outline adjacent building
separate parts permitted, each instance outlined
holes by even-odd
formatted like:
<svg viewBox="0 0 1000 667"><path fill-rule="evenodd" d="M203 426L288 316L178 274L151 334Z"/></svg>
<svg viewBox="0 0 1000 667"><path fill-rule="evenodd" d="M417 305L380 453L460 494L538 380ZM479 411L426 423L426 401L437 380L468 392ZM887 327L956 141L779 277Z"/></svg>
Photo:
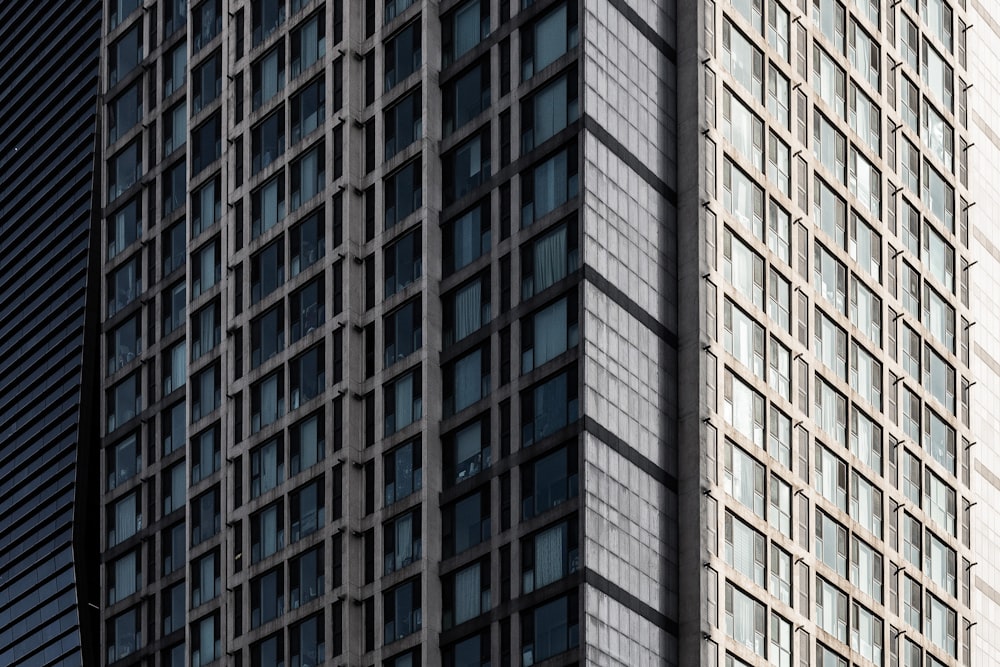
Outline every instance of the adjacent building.
<svg viewBox="0 0 1000 667"><path fill-rule="evenodd" d="M102 35L100 179L100 420L102 664L447 666L490 665L981 665L992 660L984 626L1000 596L990 557L993 416L997 352L987 323L996 262L988 199L996 141L987 94L999 30L976 0L734 0L643 3L620 0L228 0L115 0L105 5Z"/></svg>
<svg viewBox="0 0 1000 667"><path fill-rule="evenodd" d="M0 343L0 665L92 665L98 654L97 634L100 626L97 540L100 485L92 482L100 443L96 420L100 379L91 350L98 340L99 257L95 166L99 145L97 105L101 2L43 2L0 5Z"/></svg>

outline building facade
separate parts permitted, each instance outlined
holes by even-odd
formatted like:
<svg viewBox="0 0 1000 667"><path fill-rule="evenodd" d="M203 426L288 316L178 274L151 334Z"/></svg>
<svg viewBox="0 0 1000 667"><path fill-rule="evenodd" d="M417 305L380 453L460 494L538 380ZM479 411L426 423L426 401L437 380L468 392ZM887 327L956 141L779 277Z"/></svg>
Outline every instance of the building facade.
<svg viewBox="0 0 1000 667"><path fill-rule="evenodd" d="M988 560L991 399L996 363L974 324L990 311L990 206L974 207L989 164L990 123L974 113L972 83L990 82L986 9L956 0L734 0L644 3L615 0L388 0L119 0L106 4L102 35L101 252L101 632L103 664L184 665L720 665L989 665L976 625L1000 599Z"/></svg>
<svg viewBox="0 0 1000 667"><path fill-rule="evenodd" d="M96 342L100 322L94 285L100 270L96 233L95 160L99 144L97 105L101 2L5 3L0 9L0 331L0 664L71 666L95 663L100 619L96 531L100 486L90 483L100 445L96 421L100 380L90 349Z"/></svg>

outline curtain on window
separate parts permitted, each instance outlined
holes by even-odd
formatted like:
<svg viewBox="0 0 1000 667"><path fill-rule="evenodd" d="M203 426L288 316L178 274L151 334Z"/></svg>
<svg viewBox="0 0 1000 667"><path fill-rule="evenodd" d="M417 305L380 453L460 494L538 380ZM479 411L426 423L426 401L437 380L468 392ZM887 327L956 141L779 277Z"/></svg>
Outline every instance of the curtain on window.
<svg viewBox="0 0 1000 667"><path fill-rule="evenodd" d="M455 437L455 451L456 473L460 478L477 473L481 468L475 464L475 458L480 454L482 442L480 421L476 421L458 432Z"/></svg>
<svg viewBox="0 0 1000 667"><path fill-rule="evenodd" d="M567 272L567 231L564 227L534 243L534 271L535 293L539 292L563 278Z"/></svg>
<svg viewBox="0 0 1000 667"><path fill-rule="evenodd" d="M480 564L477 563L455 575L454 592L454 604L455 610L454 621L456 625L479 615L481 610Z"/></svg>
<svg viewBox="0 0 1000 667"><path fill-rule="evenodd" d="M456 413L480 399L482 394L482 377L481 350L477 350L457 361L454 368L454 409Z"/></svg>
<svg viewBox="0 0 1000 667"><path fill-rule="evenodd" d="M131 494L118 502L115 506L115 523L114 544L118 544L135 534L137 527L137 506L135 494Z"/></svg>
<svg viewBox="0 0 1000 667"><path fill-rule="evenodd" d="M534 219L538 219L555 208L566 200L567 186L567 153L565 149L537 166L534 171Z"/></svg>
<svg viewBox="0 0 1000 667"><path fill-rule="evenodd" d="M115 575L115 583L114 594L112 597L112 603L119 601L136 592L137 588L137 571L136 552L133 551L115 561L114 571Z"/></svg>
<svg viewBox="0 0 1000 667"><path fill-rule="evenodd" d="M457 291L455 298L455 328L454 340L458 342L481 327L481 284L478 279Z"/></svg>
<svg viewBox="0 0 1000 667"><path fill-rule="evenodd" d="M176 389L185 384L187 364L186 363L186 344L182 342L174 347L171 351L171 375L172 389Z"/></svg>
<svg viewBox="0 0 1000 667"><path fill-rule="evenodd" d="M260 396L261 426L274 422L278 416L278 377L275 375L264 380L260 388ZM203 393L203 403L205 400Z"/></svg>
<svg viewBox="0 0 1000 667"><path fill-rule="evenodd" d="M567 300L563 298L534 315L534 366L538 367L562 353L567 349Z"/></svg>
<svg viewBox="0 0 1000 667"><path fill-rule="evenodd" d="M409 562L413 557L413 514L408 514L398 519L395 523L395 539L396 555L395 569L399 569Z"/></svg>
<svg viewBox="0 0 1000 667"><path fill-rule="evenodd" d="M534 145L538 145L554 135L566 126L567 117L566 113L567 97L567 80L564 76L548 86L537 94L533 103L534 111Z"/></svg>
<svg viewBox="0 0 1000 667"><path fill-rule="evenodd" d="M312 198L318 191L319 184L318 181L318 171L319 155L318 150L312 150L301 159L300 164L301 201L306 201Z"/></svg>
<svg viewBox="0 0 1000 667"><path fill-rule="evenodd" d="M754 651L754 614L753 601L741 592L732 589L733 606L732 610L733 616L733 638L738 642L743 644Z"/></svg>
<svg viewBox="0 0 1000 667"><path fill-rule="evenodd" d="M314 19L302 27L301 34L302 58L302 69L307 68L318 59L319 46L318 27L319 23L317 19Z"/></svg>
<svg viewBox="0 0 1000 667"><path fill-rule="evenodd" d="M562 578L565 574L565 563L567 544L567 525L563 523L540 533L535 539L535 559L534 588L537 589Z"/></svg>
<svg viewBox="0 0 1000 667"><path fill-rule="evenodd" d="M277 442L273 441L272 443L264 447L261 453L261 490L264 491L275 487L278 483L278 455Z"/></svg>
<svg viewBox="0 0 1000 667"><path fill-rule="evenodd" d="M215 593L215 562L214 558L207 557L201 559L198 564L199 570L200 582L201 599L206 600L211 599Z"/></svg>
<svg viewBox="0 0 1000 667"><path fill-rule="evenodd" d="M215 340L215 329L217 325L215 320L215 308L208 308L201 312L199 319L199 333L198 337L201 345L201 354L203 354L213 347Z"/></svg>
<svg viewBox="0 0 1000 667"><path fill-rule="evenodd" d="M413 393L414 375L410 373L396 381L395 386L395 430L398 430L411 423L414 419L413 408Z"/></svg>

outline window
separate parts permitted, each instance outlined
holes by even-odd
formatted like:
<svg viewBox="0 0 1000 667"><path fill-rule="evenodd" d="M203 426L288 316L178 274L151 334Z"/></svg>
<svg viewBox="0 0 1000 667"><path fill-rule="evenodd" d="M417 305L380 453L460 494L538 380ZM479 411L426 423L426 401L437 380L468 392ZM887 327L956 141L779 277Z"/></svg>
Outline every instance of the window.
<svg viewBox="0 0 1000 667"><path fill-rule="evenodd" d="M402 221L422 206L422 180L421 159L417 158L394 172L384 179L385 228L388 229Z"/></svg>
<svg viewBox="0 0 1000 667"><path fill-rule="evenodd" d="M871 215L877 218L881 215L881 174L869 161L860 154L856 147L852 146L850 154L848 185L851 192Z"/></svg>
<svg viewBox="0 0 1000 667"><path fill-rule="evenodd" d="M389 574L397 570L404 568L422 557L421 520L421 514L419 508L396 517L392 520L383 524L383 546L384 574Z"/></svg>
<svg viewBox="0 0 1000 667"><path fill-rule="evenodd" d="M955 550L951 548L943 541L928 530L926 536L926 544L925 559L923 567L924 572L940 587L952 595L956 595L956 568L957 558Z"/></svg>
<svg viewBox="0 0 1000 667"><path fill-rule="evenodd" d="M108 508L108 536L107 543L109 548L121 543L135 535L142 526L142 508L139 495L140 491L136 490L120 498Z"/></svg>
<svg viewBox="0 0 1000 667"><path fill-rule="evenodd" d="M208 119L192 130L190 150L191 154L191 176L195 176L221 156L221 136L220 113L216 112Z"/></svg>
<svg viewBox="0 0 1000 667"><path fill-rule="evenodd" d="M725 470L725 487L726 493L751 510L760 517L764 518L765 488L765 470L762 464L742 449L734 445L726 439L724 464Z"/></svg>
<svg viewBox="0 0 1000 667"><path fill-rule="evenodd" d="M883 622L877 615L855 602L852 606L851 641L851 646L854 651L858 652L865 658L877 665L882 665Z"/></svg>
<svg viewBox="0 0 1000 667"><path fill-rule="evenodd" d="M292 96L290 106L291 140L292 144L309 135L322 124L325 118L325 81L320 77L300 88L298 92Z"/></svg>
<svg viewBox="0 0 1000 667"><path fill-rule="evenodd" d="M577 372L575 367L551 377L537 384L533 387L521 393L522 446L527 447L555 433L578 419Z"/></svg>
<svg viewBox="0 0 1000 667"><path fill-rule="evenodd" d="M491 608L491 595L490 586L491 572L488 558L481 561L475 562L443 578L442 584L443 612L443 628L449 628L477 617Z"/></svg>
<svg viewBox="0 0 1000 667"><path fill-rule="evenodd" d="M384 112L384 124L385 138L384 159L388 160L395 155L422 137L422 91L419 88L408 94Z"/></svg>
<svg viewBox="0 0 1000 667"><path fill-rule="evenodd" d="M109 335L107 341L107 374L111 375L118 370L133 362L142 350L142 329L138 313L114 329Z"/></svg>
<svg viewBox="0 0 1000 667"><path fill-rule="evenodd" d="M761 602L727 582L725 590L725 631L729 637L761 656L765 656L766 618L766 607Z"/></svg>
<svg viewBox="0 0 1000 667"><path fill-rule="evenodd" d="M577 296L574 292L544 307L521 321L522 373L526 373L535 368L539 367L560 355L568 349L576 346L578 341L578 330L577 319L578 315Z"/></svg>
<svg viewBox="0 0 1000 667"><path fill-rule="evenodd" d="M767 242L768 248L778 256L785 264L790 264L790 215L772 199L770 201L767 219L768 225Z"/></svg>
<svg viewBox="0 0 1000 667"><path fill-rule="evenodd" d="M291 338L292 343L311 333L325 321L325 295L324 282L321 277L306 284L301 288L292 293L290 300Z"/></svg>
<svg viewBox="0 0 1000 667"><path fill-rule="evenodd" d="M112 144L138 124L143 114L141 79L113 99L108 106L108 139Z"/></svg>
<svg viewBox="0 0 1000 667"><path fill-rule="evenodd" d="M257 173L272 163L285 152L285 129L284 109L280 108L251 129L252 161L252 174Z"/></svg>
<svg viewBox="0 0 1000 667"><path fill-rule="evenodd" d="M724 378L724 417L725 421L758 447L764 448L764 406L765 402L763 396L747 384L731 371L727 369Z"/></svg>
<svg viewBox="0 0 1000 667"><path fill-rule="evenodd" d="M839 53L843 53L844 47L845 17L844 7L836 0L812 0L812 10L811 15L814 23L834 46Z"/></svg>
<svg viewBox="0 0 1000 667"><path fill-rule="evenodd" d="M289 368L290 409L295 409L315 398L325 389L326 383L325 347L322 343L297 356L290 361Z"/></svg>
<svg viewBox="0 0 1000 667"><path fill-rule="evenodd" d="M196 237L203 231L208 229L221 219L221 178L217 175L207 181L192 193L192 216L191 220L192 238ZM196 263L195 269L202 268Z"/></svg>
<svg viewBox="0 0 1000 667"><path fill-rule="evenodd" d="M112 605L132 595L142 587L142 561L139 550L133 550L118 558L105 567L108 595L108 604Z"/></svg>
<svg viewBox="0 0 1000 667"><path fill-rule="evenodd" d="M852 211L850 225L849 251L852 258L873 278L878 282L881 278L881 236L856 213Z"/></svg>
<svg viewBox="0 0 1000 667"><path fill-rule="evenodd" d="M957 616L955 611L934 595L927 593L927 624L926 631L933 643L953 657L957 657Z"/></svg>
<svg viewBox="0 0 1000 667"><path fill-rule="evenodd" d="M837 246L842 247L846 246L846 202L839 196L820 178L816 176L814 184L814 219L817 225L831 238L836 242ZM843 169L842 155L839 169Z"/></svg>
<svg viewBox="0 0 1000 667"><path fill-rule="evenodd" d="M814 486L826 500L844 512L847 508L847 467L845 462L826 447L818 443L815 447L815 469Z"/></svg>
<svg viewBox="0 0 1000 667"><path fill-rule="evenodd" d="M882 539L882 494L877 487L852 469L851 474L851 493L850 516L876 537Z"/></svg>
<svg viewBox="0 0 1000 667"><path fill-rule="evenodd" d="M291 32L291 77L296 76L310 67L325 55L325 22L323 12L320 12L301 23L299 27Z"/></svg>
<svg viewBox="0 0 1000 667"><path fill-rule="evenodd" d="M296 542L322 528L325 522L325 502L324 481L322 475L317 480L297 489L289 494L291 528L290 535L290 543Z"/></svg>
<svg viewBox="0 0 1000 667"><path fill-rule="evenodd" d="M792 564L791 555L783 549L772 543L771 548L770 573L770 590L773 595L786 604L792 605L792 576L791 572Z"/></svg>
<svg viewBox="0 0 1000 667"><path fill-rule="evenodd" d="M415 439L397 447L385 456L383 467L384 473L384 488L385 502L387 506L406 497L422 488L421 448L419 439Z"/></svg>
<svg viewBox="0 0 1000 667"><path fill-rule="evenodd" d="M772 406L769 415L769 434L768 453L786 467L791 467L791 419L781 411Z"/></svg>
<svg viewBox="0 0 1000 667"><path fill-rule="evenodd" d="M490 127L488 123L483 129L442 156L443 192L443 204L447 205L461 198L475 189L489 177L491 169L490 162Z"/></svg>
<svg viewBox="0 0 1000 667"><path fill-rule="evenodd" d="M790 332L790 303L791 287L789 281L778 272L772 266L769 270L768 291L768 316L786 332Z"/></svg>
<svg viewBox="0 0 1000 667"><path fill-rule="evenodd" d="M772 472L770 483L769 494L769 523L787 537L791 538L791 502L792 494L790 485L785 482Z"/></svg>
<svg viewBox="0 0 1000 667"><path fill-rule="evenodd" d="M112 0L109 3L109 30L115 28L119 24L142 4L139 0Z"/></svg>
<svg viewBox="0 0 1000 667"><path fill-rule="evenodd" d="M295 609L322 595L325 591L325 585L323 544L296 557L289 562L289 586L290 608Z"/></svg>
<svg viewBox="0 0 1000 667"><path fill-rule="evenodd" d="M413 4L413 0L385 0L384 9L384 21L386 25L405 11L409 7Z"/></svg>
<svg viewBox="0 0 1000 667"><path fill-rule="evenodd" d="M950 426L929 407L926 411L926 418L924 424L924 448L928 450L935 461L942 465L949 472L954 474L955 468L956 435L954 429Z"/></svg>
<svg viewBox="0 0 1000 667"><path fill-rule="evenodd" d="M135 372L114 385L107 393L107 432L109 433L126 423L138 415L142 408L142 388L139 372Z"/></svg>
<svg viewBox="0 0 1000 667"><path fill-rule="evenodd" d="M451 645L443 648L443 666L448 667L462 667L476 665L489 665L491 644L488 630L462 639ZM385 662L386 667L395 667L395 666ZM408 661L405 665L411 665Z"/></svg>
<svg viewBox="0 0 1000 667"><path fill-rule="evenodd" d="M490 72L489 59L482 59L442 85L443 115L443 135L447 136L462 127L489 107L491 103ZM386 149L387 155L389 146L387 142Z"/></svg>
<svg viewBox="0 0 1000 667"><path fill-rule="evenodd" d="M192 485L208 477L213 473L220 469L220 437L218 424L193 436L191 446L191 481Z"/></svg>
<svg viewBox="0 0 1000 667"><path fill-rule="evenodd" d="M576 142L572 144L523 172L521 176L521 197L522 201L521 220L522 227L526 227L576 196L578 191L578 152Z"/></svg>
<svg viewBox="0 0 1000 667"><path fill-rule="evenodd" d="M250 657L251 667L266 667L273 665L276 667L284 667L284 649L283 632L278 632L266 638L251 645L250 650Z"/></svg>
<svg viewBox="0 0 1000 667"><path fill-rule="evenodd" d="M181 582L170 588L165 590L161 594L161 602L162 604L161 615L163 623L163 634L166 635L183 628L185 620L186 601L185 600L185 583Z"/></svg>
<svg viewBox="0 0 1000 667"><path fill-rule="evenodd" d="M923 287L923 322L936 338L951 352L955 352L955 310L946 299L942 297L931 287L929 282L925 281Z"/></svg>
<svg viewBox="0 0 1000 667"><path fill-rule="evenodd" d="M192 609L217 597L221 593L220 566L219 550L215 550L208 553L192 563L191 574L192 580L191 585ZM183 619L183 612L181 618Z"/></svg>
<svg viewBox="0 0 1000 667"><path fill-rule="evenodd" d="M849 121L851 127L877 156L880 152L881 128L881 111L870 98L861 90L857 84L852 83L850 88Z"/></svg>
<svg viewBox="0 0 1000 667"><path fill-rule="evenodd" d="M947 110L952 111L954 107L953 90L954 85L953 74L953 69L925 37L921 43L921 77L925 83L944 105Z"/></svg>
<svg viewBox="0 0 1000 667"><path fill-rule="evenodd" d="M284 451L280 435L251 450L250 458L251 464L250 477L252 499L277 487L284 479Z"/></svg>
<svg viewBox="0 0 1000 667"><path fill-rule="evenodd" d="M925 482L926 501L924 506L925 510L932 520L936 521L949 535L956 535L956 491L928 469L925 474Z"/></svg>
<svg viewBox="0 0 1000 667"><path fill-rule="evenodd" d="M280 239L271 243L251 257L251 303L255 304L268 295L284 282L284 241Z"/></svg>
<svg viewBox="0 0 1000 667"><path fill-rule="evenodd" d="M186 501L187 480L185 463L183 461L168 468L162 475L163 493L163 506L162 515L165 516L173 512L184 508Z"/></svg>
<svg viewBox="0 0 1000 667"><path fill-rule="evenodd" d="M779 191L790 197L791 180L790 171L790 147L772 131L768 136L768 158L767 173L770 180L778 184Z"/></svg>
<svg viewBox="0 0 1000 667"><path fill-rule="evenodd" d="M421 588L419 578L404 583L384 593L383 601L384 621L384 643L388 644L419 630L422 625Z"/></svg>
<svg viewBox="0 0 1000 667"><path fill-rule="evenodd" d="M417 368L399 376L384 386L384 431L386 437L421 419L422 415L421 380L421 368Z"/></svg>
<svg viewBox="0 0 1000 667"><path fill-rule="evenodd" d="M294 475L311 467L325 458L325 443L323 430L322 411L309 417L293 425L290 430L290 475Z"/></svg>
<svg viewBox="0 0 1000 667"><path fill-rule="evenodd" d="M222 0L207 0L195 7L192 11L193 24L192 29L192 36L195 53L221 32L222 26Z"/></svg>
<svg viewBox="0 0 1000 667"><path fill-rule="evenodd" d="M217 52L202 62L192 73L192 115L196 114L216 99L221 95L221 55ZM218 20L218 24L221 28L221 11ZM211 0L205 4L213 4Z"/></svg>
<svg viewBox="0 0 1000 667"><path fill-rule="evenodd" d="M851 541L851 558L850 581L863 592L880 604L883 600L883 559L882 554L852 534Z"/></svg>
<svg viewBox="0 0 1000 667"><path fill-rule="evenodd" d="M850 316L852 323L856 326L867 336L869 340L877 346L881 347L881 300L862 282L852 275L851 284Z"/></svg>
<svg viewBox="0 0 1000 667"><path fill-rule="evenodd" d="M107 624L107 657L108 663L113 663L130 655L142 647L142 640L140 607L135 607L113 617Z"/></svg>
<svg viewBox="0 0 1000 667"><path fill-rule="evenodd" d="M286 19L286 0L255 0L252 4L252 45L255 47L273 33L276 29Z"/></svg>
<svg viewBox="0 0 1000 667"><path fill-rule="evenodd" d="M522 666L527 667L578 646L579 642L579 607L578 594L574 591L568 595L545 603L539 606L521 613L521 638Z"/></svg>
<svg viewBox="0 0 1000 667"><path fill-rule="evenodd" d="M937 232L933 226L925 222L923 242L924 258L929 266L931 275L946 287L948 291L954 293L954 277L955 255L954 248Z"/></svg>
<svg viewBox="0 0 1000 667"><path fill-rule="evenodd" d="M747 161L759 170L763 170L763 123L741 100L726 88L723 91L723 125L724 135L729 142Z"/></svg>
<svg viewBox="0 0 1000 667"><path fill-rule="evenodd" d="M285 80L285 65L283 44L272 49L251 65L252 108L255 111L273 98L284 88Z"/></svg>
<svg viewBox="0 0 1000 667"><path fill-rule="evenodd" d="M309 214L303 221L292 228L290 234L291 276L296 276L324 256L326 243L323 210Z"/></svg>
<svg viewBox="0 0 1000 667"><path fill-rule="evenodd" d="M521 552L522 564L522 593L528 593L546 586L576 571L579 566L578 535L577 521L573 520L563 522L539 531L522 542Z"/></svg>
<svg viewBox="0 0 1000 667"><path fill-rule="evenodd" d="M284 397L283 374L279 370L251 386L251 412L252 432L257 432L262 428L274 423L278 418L284 414Z"/></svg>
<svg viewBox="0 0 1000 667"><path fill-rule="evenodd" d="M723 64L725 69L750 93L753 99L762 100L763 77L763 55L744 34L737 29L729 20L723 22Z"/></svg>
<svg viewBox="0 0 1000 667"><path fill-rule="evenodd" d="M738 236L726 228L723 239L724 269L726 281L757 307L763 309L764 305L764 260L740 240Z"/></svg>
<svg viewBox="0 0 1000 667"><path fill-rule="evenodd" d="M736 218L754 237L763 238L764 198L762 188L744 172L736 166L727 158L723 164L723 197L726 210Z"/></svg>
<svg viewBox="0 0 1000 667"><path fill-rule="evenodd" d="M255 563L270 556L284 547L284 519L281 500L250 516L251 532L251 562Z"/></svg>
<svg viewBox="0 0 1000 667"><path fill-rule="evenodd" d="M179 44L168 53L163 61L163 99L168 98L174 93L183 90L186 82L187 64L187 54L186 41L181 40Z"/></svg>
<svg viewBox="0 0 1000 667"><path fill-rule="evenodd" d="M490 29L489 3L482 0L470 0L442 17L442 67L446 66L453 62L472 49L488 36Z"/></svg>
<svg viewBox="0 0 1000 667"><path fill-rule="evenodd" d="M522 300L525 300L554 284L576 270L578 262L578 238L576 221L571 221L547 230L530 242L521 247L522 287Z"/></svg>
<svg viewBox="0 0 1000 667"><path fill-rule="evenodd" d="M860 26L857 21L852 19L849 32L849 43L848 54L852 65L868 82L877 92L880 87L880 53L878 43L866 32Z"/></svg>
<svg viewBox="0 0 1000 667"><path fill-rule="evenodd" d="M280 303L253 320L250 325L251 337L251 360L252 368L256 368L270 359L284 348L284 308Z"/></svg>
<svg viewBox="0 0 1000 667"><path fill-rule="evenodd" d="M834 323L821 309L815 308L814 341L814 354L832 371L841 379L847 379L847 336L845 331Z"/></svg>
<svg viewBox="0 0 1000 667"><path fill-rule="evenodd" d="M385 66L384 73L384 91L388 91L398 83L401 82L420 67L422 60L421 25L419 19L396 33L392 38L385 42L384 59Z"/></svg>
<svg viewBox="0 0 1000 667"><path fill-rule="evenodd" d="M255 628L280 616L284 611L284 586L282 568L278 567L252 580L250 584L251 596L251 628Z"/></svg>
<svg viewBox="0 0 1000 667"><path fill-rule="evenodd" d="M199 248L192 253L192 281L191 298L194 299L210 289L220 280L221 276L220 245L217 237L216 239Z"/></svg>
<svg viewBox="0 0 1000 667"><path fill-rule="evenodd" d="M319 613L311 616L289 628L289 635L291 663L294 667L320 664L325 661L324 615L322 611Z"/></svg>
<svg viewBox="0 0 1000 667"><path fill-rule="evenodd" d="M561 56L577 45L578 39L577 3L569 2L560 5L537 20L533 24L522 28L521 53L521 79L527 80L554 62Z"/></svg>
<svg viewBox="0 0 1000 667"><path fill-rule="evenodd" d="M826 169L836 177L839 182L844 183L846 172L846 137L833 126L822 114L814 112L814 153ZM817 178L817 186L814 198L818 209L824 197L828 202L836 196ZM844 227L843 202L837 215L839 223L839 234L827 232L839 240L842 246L842 235ZM822 224L824 231L831 229L832 225ZM827 189L822 199L820 194L821 187ZM817 212L817 217L825 223L824 217ZM828 211L827 216L831 215L834 211Z"/></svg>
<svg viewBox="0 0 1000 667"><path fill-rule="evenodd" d="M109 72L109 87L113 85L124 78L135 69L143 58L143 40L142 21L137 21L132 27L114 42L110 45L108 62Z"/></svg>
<svg viewBox="0 0 1000 667"><path fill-rule="evenodd" d="M216 535L220 529L220 496L218 486L192 499L190 510L191 514L191 545L194 546Z"/></svg>
<svg viewBox="0 0 1000 667"><path fill-rule="evenodd" d="M111 259L123 251L140 237L142 233L142 218L140 200L136 198L117 211L108 219L106 228L107 236L107 259Z"/></svg>
<svg viewBox="0 0 1000 667"><path fill-rule="evenodd" d="M768 110L778 121L780 125L786 129L790 129L790 109L789 94L790 84L789 80L773 63L769 63L768 74L768 93L767 106ZM787 13L784 18L787 20Z"/></svg>
<svg viewBox="0 0 1000 667"><path fill-rule="evenodd" d="M419 228L401 237L392 245L386 248L384 265L385 275L385 297L390 296L420 277L422 270L421 231ZM416 304L419 312L419 300ZM387 360L386 366L390 365Z"/></svg>
<svg viewBox="0 0 1000 667"><path fill-rule="evenodd" d="M303 204L309 201L322 191L326 182L325 161L325 142L320 141L292 162L290 168L290 211L296 210Z"/></svg>
<svg viewBox="0 0 1000 667"><path fill-rule="evenodd" d="M491 463L491 455L489 417L488 413L446 436L444 440L444 479L446 485L456 484L490 467Z"/></svg>
<svg viewBox="0 0 1000 667"><path fill-rule="evenodd" d="M768 0L768 9L767 13L768 17L767 36L768 42L779 54L787 63L789 60L789 14L787 10L774 0ZM757 11L758 17L760 12Z"/></svg>
<svg viewBox="0 0 1000 667"><path fill-rule="evenodd" d="M955 414L955 381L956 377L955 370L948 362L929 345L925 343L924 348L924 367L923 386L946 408Z"/></svg>
<svg viewBox="0 0 1000 667"><path fill-rule="evenodd" d="M177 403L165 410L161 417L161 428L163 435L163 455L166 456L178 448L184 445L186 441L186 405L184 401Z"/></svg>
<svg viewBox="0 0 1000 667"><path fill-rule="evenodd" d="M815 552L821 561L839 575L847 578L848 533L847 529L824 512L817 508L815 526Z"/></svg>
<svg viewBox="0 0 1000 667"><path fill-rule="evenodd" d="M194 376L191 388L191 419L194 423L219 407L221 399L220 384L220 365L217 361Z"/></svg>
<svg viewBox="0 0 1000 667"><path fill-rule="evenodd" d="M575 446L561 448L537 459L521 468L522 508L522 518L529 519L559 505L569 499L576 497L578 493L578 472L577 450Z"/></svg>
<svg viewBox="0 0 1000 667"><path fill-rule="evenodd" d="M759 32L763 32L762 5L762 0L731 0L732 6L743 15L750 24Z"/></svg>
<svg viewBox="0 0 1000 667"><path fill-rule="evenodd" d="M814 43L813 56L813 84L821 99L841 118L845 117L846 74L821 47ZM823 0L832 2L834 0Z"/></svg>
<svg viewBox="0 0 1000 667"><path fill-rule="evenodd" d="M814 254L814 282L815 286L830 304L834 305L837 311L842 312L846 311L846 267L836 259L834 255L820 245L816 243Z"/></svg>
<svg viewBox="0 0 1000 667"><path fill-rule="evenodd" d="M488 345L480 346L445 366L442 371L443 381L444 415L449 416L460 412L489 394L491 387L490 362L490 351Z"/></svg>
<svg viewBox="0 0 1000 667"><path fill-rule="evenodd" d="M848 599L846 594L824 579L816 577L816 622L823 630L838 638L842 642L847 643Z"/></svg>
<svg viewBox="0 0 1000 667"><path fill-rule="evenodd" d="M952 128L928 101L924 97L921 101L921 137L934 154L948 170L953 170L954 133Z"/></svg>
<svg viewBox="0 0 1000 667"><path fill-rule="evenodd" d="M725 554L726 562L736 570L760 586L765 586L766 552L766 540L764 536L749 525L732 514L727 512L725 516Z"/></svg>
<svg viewBox="0 0 1000 667"><path fill-rule="evenodd" d="M882 428L866 415L855 408L851 412L851 451L864 463L873 469L876 473L881 474L882 470Z"/></svg>
<svg viewBox="0 0 1000 667"><path fill-rule="evenodd" d="M183 521L164 530L161 536L163 572L164 576L175 571L179 568L183 568L186 562L186 533Z"/></svg>
<svg viewBox="0 0 1000 667"><path fill-rule="evenodd" d="M142 146L140 138L127 145L108 161L108 201L110 202L125 192L141 178L143 172L142 155Z"/></svg>
<svg viewBox="0 0 1000 667"><path fill-rule="evenodd" d="M881 410L882 402L882 365L864 348L852 339L851 348L851 370L850 377L851 387L856 391L870 404L877 410Z"/></svg>
<svg viewBox="0 0 1000 667"><path fill-rule="evenodd" d="M536 146L540 146L547 140L560 132L579 117L578 84L576 68L572 66L568 71L540 88L529 98L521 104L521 152L526 153Z"/></svg>
<svg viewBox="0 0 1000 667"><path fill-rule="evenodd" d="M129 435L123 440L108 448L107 455L107 490L110 490L130 479L142 469L142 454L137 433Z"/></svg>
<svg viewBox="0 0 1000 667"><path fill-rule="evenodd" d="M168 167L162 177L161 185L163 209L162 214L166 216L175 211L184 204L187 185L186 160L182 160Z"/></svg>
<svg viewBox="0 0 1000 667"><path fill-rule="evenodd" d="M170 36L177 30L184 26L186 22L187 8L188 3L187 0L167 0L164 4L163 10L164 28L164 38Z"/></svg>

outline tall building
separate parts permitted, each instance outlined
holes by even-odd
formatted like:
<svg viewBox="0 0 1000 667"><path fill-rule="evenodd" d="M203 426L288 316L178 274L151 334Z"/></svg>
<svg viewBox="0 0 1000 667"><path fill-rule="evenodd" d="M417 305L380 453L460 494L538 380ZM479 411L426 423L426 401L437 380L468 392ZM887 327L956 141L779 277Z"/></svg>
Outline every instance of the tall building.
<svg viewBox="0 0 1000 667"><path fill-rule="evenodd" d="M93 288L100 271L95 222L99 212L94 171L98 145L97 106L101 3L55 1L40 3L4 3L0 8L0 665L92 665L98 653L99 608L97 520L100 486L90 482L100 443L96 420L100 379L90 348L96 344L99 324L98 293Z"/></svg>
<svg viewBox="0 0 1000 667"><path fill-rule="evenodd" d="M998 367L986 327L996 263L987 200L997 142L972 86L993 84L990 44L1000 35L977 0L736 0L642 3L619 0L387 0L117 0L106 4L102 35L101 254L101 634L104 664L445 666L492 665L980 665L994 654L975 628L1000 600L992 565L992 410Z"/></svg>

